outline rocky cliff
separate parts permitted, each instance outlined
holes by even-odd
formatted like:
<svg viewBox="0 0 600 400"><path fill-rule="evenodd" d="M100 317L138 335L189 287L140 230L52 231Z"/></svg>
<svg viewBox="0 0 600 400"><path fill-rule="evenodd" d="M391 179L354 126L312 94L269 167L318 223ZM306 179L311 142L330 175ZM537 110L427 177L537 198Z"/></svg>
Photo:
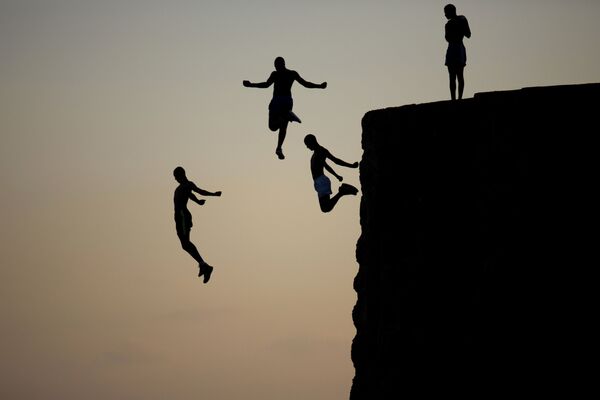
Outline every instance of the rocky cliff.
<svg viewBox="0 0 600 400"><path fill-rule="evenodd" d="M561 341L563 317L569 313L561 299L563 288L555 283L574 275L574 230L579 192L573 180L585 166L584 154L597 130L596 114L600 98L600 84L526 88L514 91L481 93L463 101L410 105L367 112L362 121L362 144L364 152L360 168L362 195L360 214L362 233L357 245L358 272L354 284L358 299L352 315L357 332L351 349L355 372L350 398L356 400L415 398L431 394L478 394L480 399L499 394L534 391L536 386L557 383L552 372L566 348Z"/></svg>

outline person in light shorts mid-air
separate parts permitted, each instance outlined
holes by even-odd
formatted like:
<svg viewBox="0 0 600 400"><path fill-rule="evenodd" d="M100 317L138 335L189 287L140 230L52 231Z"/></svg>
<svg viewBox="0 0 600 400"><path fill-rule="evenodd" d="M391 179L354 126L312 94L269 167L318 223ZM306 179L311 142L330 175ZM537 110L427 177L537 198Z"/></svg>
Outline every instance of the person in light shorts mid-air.
<svg viewBox="0 0 600 400"><path fill-rule="evenodd" d="M359 190L355 187L345 183L341 184L336 194L332 198L331 182L324 172L325 170L330 173L340 181L344 178L338 174L326 163L327 159L341 166L352 168L358 168L359 162L349 163L335 157L324 147L320 145L314 135L309 134L304 137L304 142L308 149L313 151L311 158L311 172L314 183L314 187L317 192L320 207L322 212L326 213L331 211L335 206L341 197L348 195L356 195Z"/></svg>

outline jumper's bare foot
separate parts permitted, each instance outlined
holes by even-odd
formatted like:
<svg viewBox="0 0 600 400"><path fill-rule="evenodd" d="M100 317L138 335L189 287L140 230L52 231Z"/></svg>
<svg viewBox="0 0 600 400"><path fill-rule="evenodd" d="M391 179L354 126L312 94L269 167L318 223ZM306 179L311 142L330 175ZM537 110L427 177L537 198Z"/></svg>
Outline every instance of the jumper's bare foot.
<svg viewBox="0 0 600 400"><path fill-rule="evenodd" d="M207 266L206 273L205 271L204 276L203 283L207 283L209 281L214 268L211 266Z"/></svg>
<svg viewBox="0 0 600 400"><path fill-rule="evenodd" d="M199 277L203 275L204 275L203 283L207 283L209 281L214 268L205 262L204 264L200 264L200 270L198 275Z"/></svg>
<svg viewBox="0 0 600 400"><path fill-rule="evenodd" d="M358 193L358 189L355 187L346 183L342 183L338 191L343 194L348 194L355 195Z"/></svg>
<svg viewBox="0 0 600 400"><path fill-rule="evenodd" d="M301 123L301 121L299 117L294 113L291 111L290 110L288 118L290 122L294 122Z"/></svg>
<svg viewBox="0 0 600 400"><path fill-rule="evenodd" d="M275 154L276 152L276 154L280 160L286 159L285 158L285 157L283 153L281 148L277 148Z"/></svg>

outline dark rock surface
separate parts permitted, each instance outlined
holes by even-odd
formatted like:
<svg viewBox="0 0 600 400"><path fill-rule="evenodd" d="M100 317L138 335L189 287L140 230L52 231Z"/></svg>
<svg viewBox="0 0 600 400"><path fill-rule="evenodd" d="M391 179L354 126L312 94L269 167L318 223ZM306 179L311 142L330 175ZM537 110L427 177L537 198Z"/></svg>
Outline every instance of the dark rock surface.
<svg viewBox="0 0 600 400"><path fill-rule="evenodd" d="M585 156L598 130L597 114L600 97L600 84L526 88L503 92L480 93L470 99L413 105L370 111L362 119L363 156L360 168L362 195L360 215L362 232L356 248L359 268L354 284L358 299L352 315L357 331L352 347L352 358L356 372L350 396L351 400L418 398L433 394L458 395L488 398L503 394L518 397L567 385L560 364L569 351L563 333L570 328L567 283L577 274L577 247L580 242L579 224L586 216L582 188L576 178L584 177L592 162Z"/></svg>

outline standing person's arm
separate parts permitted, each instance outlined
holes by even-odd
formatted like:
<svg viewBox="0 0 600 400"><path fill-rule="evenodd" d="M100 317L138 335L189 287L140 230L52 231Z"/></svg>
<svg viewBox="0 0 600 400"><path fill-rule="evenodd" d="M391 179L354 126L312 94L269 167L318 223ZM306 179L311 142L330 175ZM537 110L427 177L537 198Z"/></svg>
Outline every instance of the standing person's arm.
<svg viewBox="0 0 600 400"><path fill-rule="evenodd" d="M470 38L471 36L471 32L468 21L466 18L466 17L463 16L464 28L464 33L465 37Z"/></svg>

